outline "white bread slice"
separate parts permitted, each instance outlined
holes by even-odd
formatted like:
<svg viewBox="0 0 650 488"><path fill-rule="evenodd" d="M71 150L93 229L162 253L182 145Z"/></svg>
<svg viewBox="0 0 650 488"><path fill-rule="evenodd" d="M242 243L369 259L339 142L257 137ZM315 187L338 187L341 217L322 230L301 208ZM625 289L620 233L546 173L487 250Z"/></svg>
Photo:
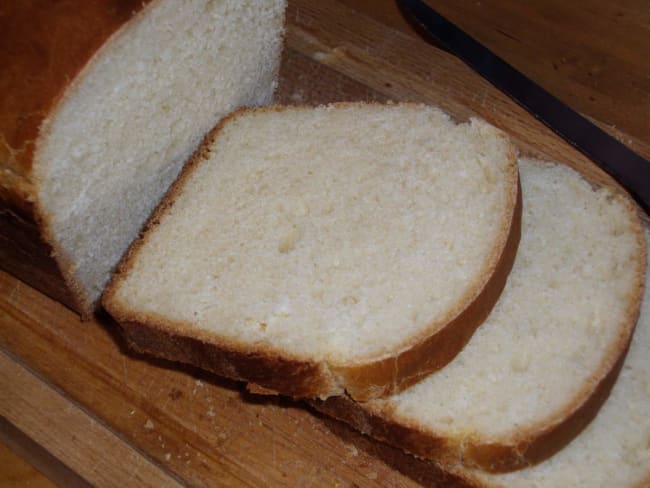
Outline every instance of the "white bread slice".
<svg viewBox="0 0 650 488"><path fill-rule="evenodd" d="M501 132L478 119L459 125L438 109L416 104L385 105L360 103L241 111L219 126L190 163L120 267L103 300L107 309L123 326L130 342L141 351L192 364L290 396L323 397L345 393L363 399L385 395L403 388L449 361L460 349L497 300L513 260L519 235L518 176L513 146Z"/></svg>
<svg viewBox="0 0 650 488"><path fill-rule="evenodd" d="M456 358L448 366L401 393L383 400L360 403L342 397L313 405L320 410L347 422L361 431L424 458L432 459L444 466L464 465L490 471L507 471L543 460L567 443L593 418L615 379L639 312L647 254L639 218L631 201L604 189L594 190L581 176L566 166L521 159L520 164L523 204L521 244L505 290L491 314Z"/></svg>
<svg viewBox="0 0 650 488"><path fill-rule="evenodd" d="M75 308L87 316L92 312L115 266L194 150L220 118L240 106L270 103L276 86L283 37L286 0L120 0L71 4L56 2L10 2L0 15L0 30L12 48L2 51L3 73L0 82L0 210L6 205L11 213L26 212L52 250L56 262L74 296Z"/></svg>
<svg viewBox="0 0 650 488"><path fill-rule="evenodd" d="M617 381L595 419L564 449L546 461L535 466L515 472L491 475L477 471L464 470L457 473L472 486L522 488L551 488L560 487L593 488L638 488L650 486L650 289L646 286L641 312L628 353ZM650 274L646 273L646 283L650 282ZM646 239L650 239L650 233L646 232Z"/></svg>

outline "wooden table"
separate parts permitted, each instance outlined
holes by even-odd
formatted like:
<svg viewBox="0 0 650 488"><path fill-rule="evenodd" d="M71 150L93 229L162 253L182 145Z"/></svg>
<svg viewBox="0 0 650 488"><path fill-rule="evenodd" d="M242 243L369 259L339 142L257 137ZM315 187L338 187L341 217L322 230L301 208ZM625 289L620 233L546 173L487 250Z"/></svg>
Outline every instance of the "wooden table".
<svg viewBox="0 0 650 488"><path fill-rule="evenodd" d="M126 350L115 325L106 316L83 324L75 314L7 274L0 272L0 439L57 483L67 486L176 486L180 484L215 486L431 486L435 468L366 438L287 399L253 397L240 385L197 370L137 356ZM327 102L337 100L415 100L440 105L458 119L479 115L509 132L522 152L562 160L601 184L613 184L596 167L456 59L424 42L402 18L391 0L290 0L287 41L278 100L287 103ZM542 85L644 155L650 157L650 4L644 0L599 1L519 0L437 0L441 12ZM6 469L14 455L0 448L0 486L16 480L39 482L30 470Z"/></svg>

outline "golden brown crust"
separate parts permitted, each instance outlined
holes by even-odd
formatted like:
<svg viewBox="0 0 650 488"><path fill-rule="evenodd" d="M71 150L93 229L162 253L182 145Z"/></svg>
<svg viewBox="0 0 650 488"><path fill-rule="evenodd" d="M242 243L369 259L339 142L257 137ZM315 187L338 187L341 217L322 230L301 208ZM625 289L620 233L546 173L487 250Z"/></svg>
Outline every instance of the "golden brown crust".
<svg viewBox="0 0 650 488"><path fill-rule="evenodd" d="M414 455L439 462L445 459L448 453L454 449L456 445L450 445L453 441L442 436L433 436L417 428L410 428L404 424L391 421L386 411L375 404L371 405L363 405L343 395L322 400L313 399L308 402L320 412L347 423L364 434L389 444L397 446Z"/></svg>
<svg viewBox="0 0 650 488"><path fill-rule="evenodd" d="M68 0L53 2L49 0L25 0L18 2L4 2L0 10L0 65L4 67L0 81L0 168L7 168L17 175L27 176L31 171L33 154L40 127L67 88L95 53L113 33L147 5L152 0L99 0L84 2Z"/></svg>
<svg viewBox="0 0 650 488"><path fill-rule="evenodd" d="M56 251L56 242L47 231L47 217L38 207L35 183L32 171L35 153L44 123L87 64L112 35L148 5L152 0L99 0L90 2L37 0L27 0L18 2L5 2L0 9L0 65L4 67L0 79L0 210L11 225L2 226L0 249L3 267L30 284L88 317L95 309L72 278L71 265ZM28 249L29 261L15 262L16 250ZM24 240L25 235L30 235L31 243ZM54 261L50 256L57 254Z"/></svg>
<svg viewBox="0 0 650 488"><path fill-rule="evenodd" d="M414 455L414 478L419 478L419 473L425 472L434 475L434 482L433 486L475 488L503 488L499 485L490 483L474 475L472 471L457 464L445 463L445 456L453 446L447 445L451 440L429 436L419 430L410 428L401 424L388 422L381 408L374 409L370 408L364 409L356 402L348 397L333 397L326 400L309 400L308 403L319 412L353 427L363 434L382 442L386 449L394 449L399 446L405 451L403 456ZM405 449L406 445L415 446L424 454L416 454L413 450ZM393 440L399 439L399 445ZM406 464L402 459L401 465Z"/></svg>
<svg viewBox="0 0 650 488"><path fill-rule="evenodd" d="M123 329L124 335L131 347L138 352L151 354L158 357L193 365L231 379L254 382L274 391L286 391L288 395L299 397L312 396L312 392L331 391L333 387L319 365L314 363L276 355L271 351L244 351L172 332L166 329L139 322L122 321L118 320Z"/></svg>
<svg viewBox="0 0 650 488"><path fill-rule="evenodd" d="M9 208L0 208L0 268L18 277L26 283L71 308L75 310L80 309L67 287L55 260L51 257L52 249L42 238L40 229L33 219L13 211Z"/></svg>
<svg viewBox="0 0 650 488"><path fill-rule="evenodd" d="M390 395L411 385L427 374L444 366L462 349L480 323L485 319L500 296L513 263L520 237L521 202L514 149L510 155L512 172L508 195L507 214L502 217L503 231L494 247L493 254L474 288L461 300L462 308L452 312L444 324L434 324L401 348L399 354L388 358L366 359L354 365L340 365L315 362L266 345L239 344L194 328L189 324L176 323L151 315L142 315L125 310L115 298L115 293L120 277L129 271L150 230L157 226L199 164L209 156L209 147L225 125L242 114L253 111L281 111L289 109L283 105L239 110L223 119L206 137L150 218L139 239L130 247L105 292L103 302L110 314L122 324L128 341L137 350L169 359L200 366L233 379L254 383L259 387L295 397L320 398L347 393L359 401ZM333 107L367 105L355 102L332 104ZM293 370L293 374L281 373Z"/></svg>
<svg viewBox="0 0 650 488"><path fill-rule="evenodd" d="M534 438L510 443L486 443L476 442L471 438L452 437L434 433L421 428L417 423L411 424L394 419L390 403L379 405L359 403L347 397L332 397L325 400L310 400L309 403L320 412L347 423L364 434L397 447L417 457L433 461L441 467L457 474L469 474L461 468L475 468L495 473L511 471L528 467L543 461L556 453L577 435L596 415L600 407L609 394L624 360L623 354L616 366L598 387L596 392L577 410L563 422L551 426Z"/></svg>
<svg viewBox="0 0 650 488"><path fill-rule="evenodd" d="M317 412L314 412L317 417L321 417L323 424L338 437L348 444L354 445L358 450L363 451L415 481L418 486L434 488L486 488L486 481L481 480L468 470L458 470L444 469L435 463L425 459L420 459L407 453L400 449L383 442L375 442L375 440L361 434L344 422L340 422L333 418L324 417Z"/></svg>

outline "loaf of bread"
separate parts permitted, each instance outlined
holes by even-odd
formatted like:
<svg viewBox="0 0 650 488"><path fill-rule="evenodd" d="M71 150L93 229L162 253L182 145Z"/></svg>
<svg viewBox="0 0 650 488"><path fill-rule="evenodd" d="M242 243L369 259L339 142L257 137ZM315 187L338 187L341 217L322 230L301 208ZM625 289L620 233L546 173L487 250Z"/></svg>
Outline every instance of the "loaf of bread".
<svg viewBox="0 0 650 488"><path fill-rule="evenodd" d="M258 388L300 397L325 397L346 393L363 400L396 392L446 364L461 348L489 312L501 292L515 255L519 234L518 175L513 147L502 132L477 119L458 125L436 108L412 104L386 105L358 103L315 107L283 107L238 112L218 126L183 172L122 264L103 299L108 312L121 323L131 344L140 351L200 366L225 376L253 383Z"/></svg>
<svg viewBox="0 0 650 488"><path fill-rule="evenodd" d="M70 2L36 1L5 2L0 13L0 266L86 315L91 314L115 266L202 137L222 116L240 106L270 103L275 88L283 37L285 0L109 0Z"/></svg>
<svg viewBox="0 0 650 488"><path fill-rule="evenodd" d="M314 404L318 409L347 422L363 432L445 466L477 467L485 471L508 471L542 461L569 442L591 420L606 397L620 367L639 312L643 290L646 250L639 217L630 201L607 190L595 188L566 166L522 159L520 166L523 201L521 244L505 289L495 308L461 353L446 367L396 396L359 404L343 397ZM614 435L620 428L613 424L609 426ZM553 486L592 486L561 483ZM607 442L604 452L615 443Z"/></svg>

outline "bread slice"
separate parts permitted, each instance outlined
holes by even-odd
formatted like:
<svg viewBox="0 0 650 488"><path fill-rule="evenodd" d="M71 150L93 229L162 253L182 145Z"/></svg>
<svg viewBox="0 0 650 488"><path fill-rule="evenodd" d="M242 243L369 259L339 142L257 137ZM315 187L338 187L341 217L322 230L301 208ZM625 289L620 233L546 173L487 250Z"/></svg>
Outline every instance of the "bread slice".
<svg viewBox="0 0 650 488"><path fill-rule="evenodd" d="M103 300L107 309L124 327L128 340L140 351L201 366L214 372L292 396L323 397L345 393L363 399L385 395L407 386L449 361L461 348L497 299L512 263L518 240L518 175L513 147L502 132L477 119L458 125L438 109L416 104L383 105L362 103L241 111L217 127L182 175L120 267Z"/></svg>
<svg viewBox="0 0 650 488"><path fill-rule="evenodd" d="M44 286L44 282L64 278L74 297L68 303L86 315L91 313L116 265L186 161L218 119L239 106L270 103L277 81L287 0L200 0L180 2L173 0L108 0L100 2L9 2L0 9L0 63L3 68L0 77L0 263L47 293L57 286ZM41 263L51 251L59 270L39 275ZM44 251L32 250L26 232Z"/></svg>
<svg viewBox="0 0 650 488"><path fill-rule="evenodd" d="M594 189L569 167L525 159L520 161L523 200L522 237L516 260L501 299L461 353L448 366L405 391L384 400L356 403L344 397L313 404L320 410L345 421L363 432L417 455L452 467L460 465L496 472L516 469L545 459L566 444L593 418L615 379L638 315L643 289L646 252L639 217L630 201L605 189Z"/></svg>
<svg viewBox="0 0 650 488"><path fill-rule="evenodd" d="M522 488L534 487L538 488L573 487L606 488L638 488L650 486L650 289L646 286L640 317L619 377L595 419L564 449L543 463L513 473L489 474L475 470L456 469L456 474L470 486ZM646 273L646 283L650 283L650 274ZM646 231L646 240L650 241L650 232Z"/></svg>
<svg viewBox="0 0 650 488"><path fill-rule="evenodd" d="M544 463L518 472L499 475L489 475L473 472L473 477L488 486L529 487L583 486L588 487L640 487L650 485L650 290L646 287L640 318L620 375L609 397L593 422L564 450ZM646 239L650 239L650 234L646 231ZM646 282L650 282L650 276L646 275Z"/></svg>

